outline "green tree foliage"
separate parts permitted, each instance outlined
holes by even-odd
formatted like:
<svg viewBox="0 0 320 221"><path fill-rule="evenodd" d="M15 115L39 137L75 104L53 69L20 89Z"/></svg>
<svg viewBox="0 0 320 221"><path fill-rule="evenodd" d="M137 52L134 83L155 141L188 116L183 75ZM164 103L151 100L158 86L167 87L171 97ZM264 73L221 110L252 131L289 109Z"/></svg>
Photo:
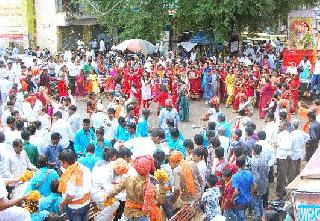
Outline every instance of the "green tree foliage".
<svg viewBox="0 0 320 221"><path fill-rule="evenodd" d="M247 28L250 31L257 31L267 26L273 26L279 23L279 20L285 21L287 16L290 11L305 5L309 6L314 5L319 1L315 0L77 0L84 2L88 7L99 19L107 28L110 32L113 30L120 30L120 38L140 38L155 42L160 39L162 31L166 25L171 25L175 34L179 34L185 31L197 31L202 30L213 35L219 39L223 39L235 32L240 32ZM176 12L172 18L168 13L172 8Z"/></svg>
<svg viewBox="0 0 320 221"><path fill-rule="evenodd" d="M268 26L273 26L279 23L279 19L285 21L289 12L292 10L296 9L303 5L311 6L316 4L318 0L179 0L177 10L177 32L202 30L215 35L218 39L222 39L228 36L233 32L239 32L247 29L250 31L258 31Z"/></svg>
<svg viewBox="0 0 320 221"><path fill-rule="evenodd" d="M154 43L160 39L166 25L170 24L171 20L168 12L172 6L173 1L167 0L78 0L85 3L90 12L97 16L99 21L104 24L110 34L116 30L119 34L120 39L139 38L147 40Z"/></svg>

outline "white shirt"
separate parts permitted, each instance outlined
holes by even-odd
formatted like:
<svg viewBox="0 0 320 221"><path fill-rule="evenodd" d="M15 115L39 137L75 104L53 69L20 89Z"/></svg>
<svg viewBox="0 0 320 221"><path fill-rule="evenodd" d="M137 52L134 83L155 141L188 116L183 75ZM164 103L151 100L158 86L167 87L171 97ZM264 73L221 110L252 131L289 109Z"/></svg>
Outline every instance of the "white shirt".
<svg viewBox="0 0 320 221"><path fill-rule="evenodd" d="M105 51L105 43L102 39L99 44L100 47L99 50L101 52Z"/></svg>
<svg viewBox="0 0 320 221"><path fill-rule="evenodd" d="M29 212L25 209L21 207L13 206L11 207L10 207L1 211L0 212L1 221L31 221L31 217ZM0 199L5 201L9 200L7 198L8 192L7 192L4 180L0 177Z"/></svg>
<svg viewBox="0 0 320 221"><path fill-rule="evenodd" d="M221 145L220 145L224 150L224 158L226 161L228 157L228 153L230 145L230 139L228 137L224 136L218 136L218 138L220 141Z"/></svg>
<svg viewBox="0 0 320 221"><path fill-rule="evenodd" d="M45 115L38 115L38 119L41 123L41 128L44 129L48 129L50 125L50 121L49 120L50 116L47 114L43 114Z"/></svg>
<svg viewBox="0 0 320 221"><path fill-rule="evenodd" d="M31 217L29 212L25 209L21 207L13 206L10 207L1 211L0 212L0 217L1 221L31 221ZM7 198L8 192L7 192L4 180L0 176L0 199L5 201L9 200Z"/></svg>
<svg viewBox="0 0 320 221"><path fill-rule="evenodd" d="M260 140L255 144L258 144L262 146L262 151L260 155L268 164L269 167L273 166L275 163L275 150L271 144L265 140Z"/></svg>
<svg viewBox="0 0 320 221"><path fill-rule="evenodd" d="M8 157L10 152L8 147L9 146L3 143L0 143L0 177L4 178L8 178L12 177L11 173L7 170L7 165L6 167L7 159Z"/></svg>
<svg viewBox="0 0 320 221"><path fill-rule="evenodd" d="M68 181L66 185L66 191L64 195L63 193L63 197L64 199L66 194L67 194L74 197L73 201L78 200L84 197L85 195L86 194L90 192L91 187L92 175L89 169L84 166L80 164L83 174L83 182L82 186L79 186L75 185L75 183L71 181ZM78 209L83 207L89 204L90 200L89 200L82 204L68 204L68 208L69 207L72 209Z"/></svg>
<svg viewBox="0 0 320 221"><path fill-rule="evenodd" d="M118 125L118 121L115 118L111 120L108 117L105 122L105 126L104 124L105 130L105 139L110 140L114 139L114 137L115 137Z"/></svg>
<svg viewBox="0 0 320 221"><path fill-rule="evenodd" d="M290 158L293 160L304 159L305 153L305 145L306 141L310 139L310 135L301 130L295 130L291 132L291 134L293 141L292 154Z"/></svg>
<svg viewBox="0 0 320 221"><path fill-rule="evenodd" d="M30 169L35 169L37 168L33 165L31 163L25 151L23 149L19 155L18 155L12 150L9 154L8 158L6 163L7 169L13 176L13 177L17 177L22 175L25 170Z"/></svg>
<svg viewBox="0 0 320 221"><path fill-rule="evenodd" d="M199 173L202 179L203 183L202 185L203 189L204 189L206 182L206 174L207 168L206 164L204 160L200 160L202 161L197 162L197 166L199 171Z"/></svg>
<svg viewBox="0 0 320 221"><path fill-rule="evenodd" d="M80 115L79 116L78 112L76 112L67 118L69 119L67 120L70 125L72 133L72 137L71 141L74 141L74 137L76 132L81 128L81 125L82 121Z"/></svg>
<svg viewBox="0 0 320 221"><path fill-rule="evenodd" d="M156 151L157 147L150 137L136 137L124 142L124 147L125 147L131 150L133 154L132 157L132 159L134 159L139 156L145 155L149 155L152 156L155 151ZM147 147L148 148L143 148L143 147ZM165 152L164 149L163 151ZM115 147L116 149L116 146Z"/></svg>
<svg viewBox="0 0 320 221"><path fill-rule="evenodd" d="M10 145L8 146L12 146L13 141L16 139L21 139L21 132L16 130L5 129L4 131L5 137L5 144Z"/></svg>
<svg viewBox="0 0 320 221"><path fill-rule="evenodd" d="M279 128L277 123L275 122L270 122L266 123L264 130L266 134L266 141L270 143L271 145L275 146L276 142L277 144L278 134Z"/></svg>
<svg viewBox="0 0 320 221"><path fill-rule="evenodd" d="M30 122L38 120L38 113L40 109L41 107L42 109L42 103L38 100L37 99L33 107L30 106L32 105L28 102L23 102L22 107L22 111L27 120L28 121Z"/></svg>
<svg viewBox="0 0 320 221"><path fill-rule="evenodd" d="M73 77L77 76L79 74L78 69L75 63L73 62L69 62L71 63L68 63L67 67L69 71L69 75Z"/></svg>
<svg viewBox="0 0 320 221"><path fill-rule="evenodd" d="M51 138L51 134L46 130L37 130L35 134L31 136L30 135L30 140L29 142L37 147L39 153L43 155L44 155L46 148L50 142Z"/></svg>
<svg viewBox="0 0 320 221"><path fill-rule="evenodd" d="M218 122L218 116L219 112L217 112L215 108L210 108L207 113L209 114L209 122Z"/></svg>
<svg viewBox="0 0 320 221"><path fill-rule="evenodd" d="M69 145L69 141L72 140L72 136L73 136L71 128L69 124L66 120L62 119L58 119L57 121L52 124L51 132L54 133L56 132L60 134L62 138L60 142L61 145L65 148L67 148Z"/></svg>
<svg viewBox="0 0 320 221"><path fill-rule="evenodd" d="M320 75L320 60L317 60L315 64L314 73L314 75Z"/></svg>
<svg viewBox="0 0 320 221"><path fill-rule="evenodd" d="M104 196L108 194L111 190L112 182L113 184L114 175L113 162L108 163L104 161L99 161L94 167L92 171L92 186L90 191L92 198L93 202L100 203L104 200Z"/></svg>
<svg viewBox="0 0 320 221"><path fill-rule="evenodd" d="M96 130L105 125L106 120L107 116L104 112L97 111L99 112L94 113L91 115L91 119L92 125Z"/></svg>
<svg viewBox="0 0 320 221"><path fill-rule="evenodd" d="M246 57L243 62L245 65L245 66L249 66L253 64L252 63L251 60L247 57Z"/></svg>
<svg viewBox="0 0 320 221"><path fill-rule="evenodd" d="M4 80L0 80L0 90L2 94L9 94L9 92L12 86L12 83L7 79L2 79Z"/></svg>
<svg viewBox="0 0 320 221"><path fill-rule="evenodd" d="M4 68L0 68L0 80L1 80L5 79L3 78L8 75L7 70L7 69L3 67Z"/></svg>
<svg viewBox="0 0 320 221"><path fill-rule="evenodd" d="M286 159L292 155L293 140L291 134L286 130L279 132L277 141L277 145L276 158L279 159Z"/></svg>

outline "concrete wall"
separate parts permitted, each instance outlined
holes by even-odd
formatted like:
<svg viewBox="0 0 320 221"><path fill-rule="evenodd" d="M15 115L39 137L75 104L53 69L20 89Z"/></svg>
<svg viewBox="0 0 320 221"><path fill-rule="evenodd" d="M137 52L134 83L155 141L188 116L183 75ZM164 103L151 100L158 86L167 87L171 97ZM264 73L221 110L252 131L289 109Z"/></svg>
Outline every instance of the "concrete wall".
<svg viewBox="0 0 320 221"><path fill-rule="evenodd" d="M58 29L56 23L56 4L55 0L34 0L35 8L36 23L37 37L36 36L37 42L37 46L40 46L40 48L48 48L52 53L56 53L57 52L58 40L59 32L58 34Z"/></svg>

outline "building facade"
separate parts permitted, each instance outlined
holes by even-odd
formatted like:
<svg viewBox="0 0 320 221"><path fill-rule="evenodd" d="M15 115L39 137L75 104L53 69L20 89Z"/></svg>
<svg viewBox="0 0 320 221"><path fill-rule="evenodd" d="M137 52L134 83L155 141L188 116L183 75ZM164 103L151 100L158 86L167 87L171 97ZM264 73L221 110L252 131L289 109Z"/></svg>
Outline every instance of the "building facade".
<svg viewBox="0 0 320 221"><path fill-rule="evenodd" d="M103 32L103 29L97 24L97 20L92 16L85 13L83 8L80 4L72 3L72 0L35 0L36 29L37 31L37 45L41 48L48 48L51 52L55 53L58 51L66 48L70 49L74 49L78 46L76 43L78 39L82 39L86 43Z"/></svg>
<svg viewBox="0 0 320 221"><path fill-rule="evenodd" d="M20 49L31 48L38 46L41 48L47 48L54 53L64 48L73 49L77 47L76 41L81 38L87 44L92 38L96 38L99 34L103 33L103 28L97 24L97 20L92 16L85 13L82 6L80 4L72 3L72 0L0 0L0 48L4 49L4 48L15 45L19 45Z"/></svg>

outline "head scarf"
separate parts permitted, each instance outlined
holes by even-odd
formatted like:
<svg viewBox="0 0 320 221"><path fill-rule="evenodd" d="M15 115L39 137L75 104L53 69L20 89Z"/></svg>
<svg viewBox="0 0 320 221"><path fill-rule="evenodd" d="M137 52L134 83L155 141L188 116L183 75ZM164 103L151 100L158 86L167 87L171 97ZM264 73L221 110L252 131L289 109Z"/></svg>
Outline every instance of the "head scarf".
<svg viewBox="0 0 320 221"><path fill-rule="evenodd" d="M182 173L184 180L185 180L187 189L190 194L194 196L195 194L195 185L193 175L188 162L189 161L183 160L183 156L181 152L179 151L173 151L169 159L170 164L175 164L179 163L181 165L182 169Z"/></svg>
<svg viewBox="0 0 320 221"><path fill-rule="evenodd" d="M142 207L142 211L148 213L152 212L152 207L156 204L155 201L156 193L155 188L151 182L150 180L149 173L153 171L155 171L154 159L150 156L148 155L144 155L146 156L141 156L136 158L134 162L134 167L138 174L144 176L146 176L146 181L144 191L144 202Z"/></svg>
<svg viewBox="0 0 320 221"><path fill-rule="evenodd" d="M113 166L115 173L116 171L117 175L127 174L125 173L127 173L129 169L129 165L128 165L127 161L123 160L125 159L119 158L115 161L114 168Z"/></svg>

